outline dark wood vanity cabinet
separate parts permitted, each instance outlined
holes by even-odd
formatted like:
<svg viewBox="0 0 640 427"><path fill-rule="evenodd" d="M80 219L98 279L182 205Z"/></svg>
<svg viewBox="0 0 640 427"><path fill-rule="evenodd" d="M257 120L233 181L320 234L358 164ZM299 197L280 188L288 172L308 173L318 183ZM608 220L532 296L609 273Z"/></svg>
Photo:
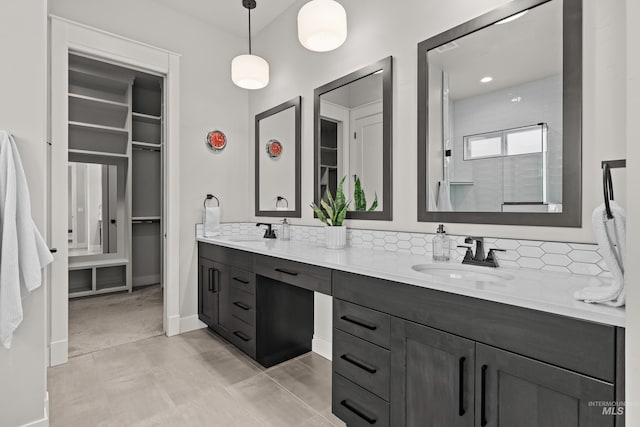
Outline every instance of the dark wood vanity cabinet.
<svg viewBox="0 0 640 427"><path fill-rule="evenodd" d="M333 412L350 426L389 425L393 426L468 427L524 426L539 427L622 427L625 419L603 410L602 403L625 399L621 382L624 358L620 341L624 339L619 328L559 316L343 272L334 272ZM551 349L541 353L540 347ZM592 358L596 352L599 362Z"/></svg>

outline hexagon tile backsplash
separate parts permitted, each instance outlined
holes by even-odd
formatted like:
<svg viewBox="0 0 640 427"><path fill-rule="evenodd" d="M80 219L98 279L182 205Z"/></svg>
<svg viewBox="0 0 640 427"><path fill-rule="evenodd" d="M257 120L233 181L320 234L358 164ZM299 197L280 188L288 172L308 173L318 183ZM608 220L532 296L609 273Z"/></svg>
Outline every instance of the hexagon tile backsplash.
<svg viewBox="0 0 640 427"><path fill-rule="evenodd" d="M508 239L485 238L485 250L495 247L507 250L498 254L501 265L507 267L520 267L543 270L565 272L610 278L610 274L603 260L596 244L585 244ZM370 230L349 228L348 233L348 246L422 255L431 255L433 234ZM307 226L291 225L291 239L320 244L324 239L324 228L320 226ZM254 235L261 237L264 231L253 223L222 223L221 227L223 236L236 235ZM460 262L464 255L464 250L455 247L464 244L465 236L450 235L453 256ZM273 226L278 234L279 225Z"/></svg>

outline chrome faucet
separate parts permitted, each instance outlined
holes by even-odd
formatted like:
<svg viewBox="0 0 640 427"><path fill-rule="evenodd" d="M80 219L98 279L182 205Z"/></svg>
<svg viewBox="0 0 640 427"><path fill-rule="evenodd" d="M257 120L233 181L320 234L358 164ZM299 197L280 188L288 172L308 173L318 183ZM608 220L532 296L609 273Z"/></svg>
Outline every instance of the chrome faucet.
<svg viewBox="0 0 640 427"><path fill-rule="evenodd" d="M475 255L471 246L466 246L462 245L457 247L466 248L465 256L462 262L464 264L492 267L495 268L499 266L498 261L495 255L495 252L504 252L504 249L491 248L486 256L484 250L484 237L474 237L470 236L465 238L465 243L470 245L476 242Z"/></svg>
<svg viewBox="0 0 640 427"><path fill-rule="evenodd" d="M264 225L268 227L265 231L263 238L270 239L276 239L276 235L275 230L272 229L272 224L266 223L257 223L256 226L260 226Z"/></svg>

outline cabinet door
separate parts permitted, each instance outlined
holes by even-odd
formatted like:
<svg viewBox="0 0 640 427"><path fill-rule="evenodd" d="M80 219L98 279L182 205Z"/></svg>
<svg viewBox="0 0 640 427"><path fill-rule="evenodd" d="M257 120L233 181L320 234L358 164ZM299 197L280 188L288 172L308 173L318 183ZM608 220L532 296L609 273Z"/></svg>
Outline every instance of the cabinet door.
<svg viewBox="0 0 640 427"><path fill-rule="evenodd" d="M216 271L214 262L204 258L199 258L198 273L198 311L199 319L211 327L217 325L218 321L218 304L219 300L215 285L216 277Z"/></svg>
<svg viewBox="0 0 640 427"><path fill-rule="evenodd" d="M231 329L231 306L232 302L230 293L231 289L230 282L231 270L228 265L214 262L214 267L216 271L215 284L218 300L218 317L217 322L219 327L225 331L223 332L229 332Z"/></svg>
<svg viewBox="0 0 640 427"><path fill-rule="evenodd" d="M391 324L391 367L391 426L425 427L472 427L474 419L474 357L475 345L473 341L392 317Z"/></svg>
<svg viewBox="0 0 640 427"><path fill-rule="evenodd" d="M605 414L609 411L598 404L614 400L614 387L610 384L541 362L481 344L476 345L476 426L485 427L510 426L527 427L609 427L614 425L614 416Z"/></svg>

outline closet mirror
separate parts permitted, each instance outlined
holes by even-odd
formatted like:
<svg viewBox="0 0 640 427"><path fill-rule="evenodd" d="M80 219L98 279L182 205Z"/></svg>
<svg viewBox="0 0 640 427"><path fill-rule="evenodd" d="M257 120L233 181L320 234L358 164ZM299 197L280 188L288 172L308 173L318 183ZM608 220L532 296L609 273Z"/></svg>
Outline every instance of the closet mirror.
<svg viewBox="0 0 640 427"><path fill-rule="evenodd" d="M344 176L343 190L346 198L352 200L347 217L353 219L392 220L391 170L392 164L392 57L388 57L318 88L314 91L314 112L315 196L316 203L325 197L327 189L334 197L338 186Z"/></svg>
<svg viewBox="0 0 640 427"><path fill-rule="evenodd" d="M68 239L69 257L116 253L118 244L117 231L118 202L117 179L117 166L93 163L69 162L68 167L68 204Z"/></svg>
<svg viewBox="0 0 640 427"><path fill-rule="evenodd" d="M274 107L255 116L255 216L301 217L301 170L301 97L297 97L291 100Z"/></svg>
<svg viewBox="0 0 640 427"><path fill-rule="evenodd" d="M419 217L420 221L567 226L581 226L581 124L582 60L581 49L582 27L580 0L529 0L511 2L475 19L420 43L418 47L419 187Z"/></svg>

